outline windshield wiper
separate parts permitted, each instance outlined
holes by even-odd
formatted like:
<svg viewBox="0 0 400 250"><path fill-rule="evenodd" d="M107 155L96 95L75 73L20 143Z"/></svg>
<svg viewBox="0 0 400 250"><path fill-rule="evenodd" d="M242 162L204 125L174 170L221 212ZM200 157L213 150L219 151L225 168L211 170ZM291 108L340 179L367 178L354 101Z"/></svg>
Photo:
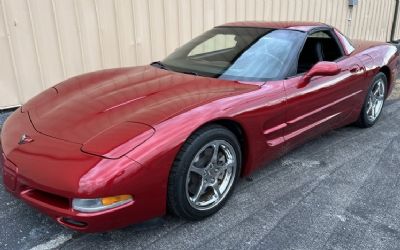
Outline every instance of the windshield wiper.
<svg viewBox="0 0 400 250"><path fill-rule="evenodd" d="M192 75L199 76L199 74L195 72L189 71L180 71L180 73Z"/></svg>
<svg viewBox="0 0 400 250"><path fill-rule="evenodd" d="M167 66L160 61L155 61L157 62L152 62L150 65L166 70L170 70Z"/></svg>
<svg viewBox="0 0 400 250"><path fill-rule="evenodd" d="M173 70L164 64L160 61L155 61L157 62L152 62L150 65L154 66L158 68L170 71L173 71L185 74L193 75L198 76L199 74L195 72L191 71L185 71Z"/></svg>

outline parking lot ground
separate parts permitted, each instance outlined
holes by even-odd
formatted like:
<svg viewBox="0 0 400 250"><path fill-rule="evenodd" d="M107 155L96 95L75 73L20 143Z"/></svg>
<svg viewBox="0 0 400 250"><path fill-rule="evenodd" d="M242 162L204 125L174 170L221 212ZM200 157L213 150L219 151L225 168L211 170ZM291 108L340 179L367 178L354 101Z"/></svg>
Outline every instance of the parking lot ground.
<svg viewBox="0 0 400 250"><path fill-rule="evenodd" d="M105 248L114 249L237 249L242 248L265 249L400 249L400 105L399 96L393 95L387 102L381 120L371 129L361 129L350 126L332 131L312 141L252 174L250 179L240 180L234 194L223 209L213 216L198 222L191 222L168 216L107 233L93 234L83 234L71 231L60 226L45 216L13 197L0 186L0 249L101 249Z"/></svg>
<svg viewBox="0 0 400 250"><path fill-rule="evenodd" d="M400 80L399 80L396 82L391 95L389 98L391 100L400 99Z"/></svg>

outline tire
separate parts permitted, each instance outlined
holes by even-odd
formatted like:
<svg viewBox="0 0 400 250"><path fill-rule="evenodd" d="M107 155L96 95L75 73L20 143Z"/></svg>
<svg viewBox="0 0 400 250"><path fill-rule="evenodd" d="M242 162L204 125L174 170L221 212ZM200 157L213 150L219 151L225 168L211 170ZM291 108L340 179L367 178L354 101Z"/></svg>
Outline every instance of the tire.
<svg viewBox="0 0 400 250"><path fill-rule="evenodd" d="M167 200L168 210L179 217L190 220L199 220L209 216L221 209L229 198L239 177L242 159L240 145L235 135L223 126L215 125L211 125L201 128L189 137L182 147L174 162L169 176Z"/></svg>
<svg viewBox="0 0 400 250"><path fill-rule="evenodd" d="M359 117L356 125L362 128L368 128L373 126L379 119L381 115L387 93L387 85L388 87L386 75L380 71L374 78L370 86L366 97ZM379 96L376 95L378 88L380 89L378 94Z"/></svg>

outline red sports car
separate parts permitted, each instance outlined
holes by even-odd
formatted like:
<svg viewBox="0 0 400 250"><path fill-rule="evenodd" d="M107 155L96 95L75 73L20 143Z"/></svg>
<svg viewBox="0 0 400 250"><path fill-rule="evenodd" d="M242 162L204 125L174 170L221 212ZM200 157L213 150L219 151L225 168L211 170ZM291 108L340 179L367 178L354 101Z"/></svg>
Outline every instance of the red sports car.
<svg viewBox="0 0 400 250"><path fill-rule="evenodd" d="M187 43L163 60L146 66L105 70L71 78L45 91L32 99L11 115L4 125L1 134L1 146L4 153L3 181L7 190L69 228L86 232L105 231L163 215L168 211L178 216L191 220L201 219L217 212L229 198L239 177L248 175L257 168L310 139L329 130L353 123L365 128L374 125L379 118L386 98L390 93L397 75L399 54L395 46L380 42L351 41L333 27L319 23L277 22L240 22L218 26Z"/></svg>

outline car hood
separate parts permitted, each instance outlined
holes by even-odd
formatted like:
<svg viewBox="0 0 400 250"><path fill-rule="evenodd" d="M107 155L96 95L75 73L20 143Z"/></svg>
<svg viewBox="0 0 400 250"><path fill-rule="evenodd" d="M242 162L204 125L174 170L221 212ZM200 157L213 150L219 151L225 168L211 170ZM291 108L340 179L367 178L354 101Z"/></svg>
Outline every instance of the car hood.
<svg viewBox="0 0 400 250"><path fill-rule="evenodd" d="M260 88L256 85L176 73L149 66L126 68L99 71L75 77L61 83L37 96L22 107L23 112L28 112L32 123L35 129L42 134L72 142L83 144L89 141L95 141L98 136L103 135L105 139L113 138L119 132L110 132L110 128L122 128L122 133L126 134L130 127L135 131L145 131L146 125L150 128L167 119L195 107L223 98L255 90ZM130 137L135 135L127 133Z"/></svg>

